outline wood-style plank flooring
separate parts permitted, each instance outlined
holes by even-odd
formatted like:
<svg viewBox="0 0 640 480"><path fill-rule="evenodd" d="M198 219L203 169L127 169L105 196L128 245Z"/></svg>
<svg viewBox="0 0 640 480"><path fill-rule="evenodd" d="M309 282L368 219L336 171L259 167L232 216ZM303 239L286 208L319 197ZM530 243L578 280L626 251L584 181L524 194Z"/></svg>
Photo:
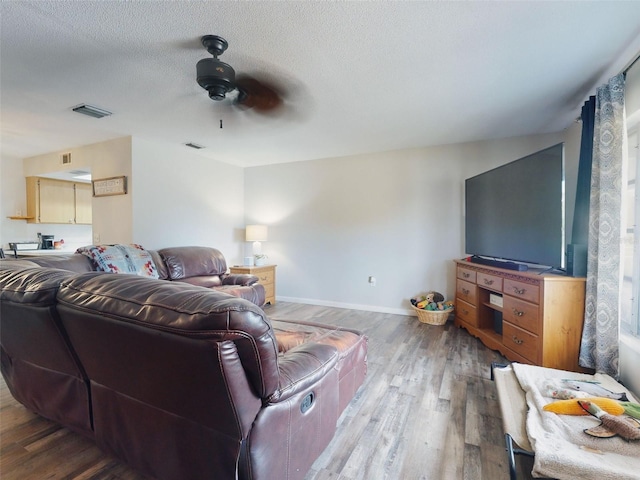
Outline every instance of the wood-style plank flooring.
<svg viewBox="0 0 640 480"><path fill-rule="evenodd" d="M495 387L490 378L490 362L505 362L504 358L449 322L443 326L422 325L416 317L280 302L265 309L269 318L313 321L355 328L365 332L369 338L368 373L365 383L340 419L335 438L313 465L305 480L393 480L470 479L505 480L509 478L502 426ZM53 479L104 480L108 479L149 480L118 460L99 451L92 441L31 413L14 400L2 380L0 384L0 479L5 480ZM531 471L530 461L520 468ZM531 478L525 473L521 478Z"/></svg>

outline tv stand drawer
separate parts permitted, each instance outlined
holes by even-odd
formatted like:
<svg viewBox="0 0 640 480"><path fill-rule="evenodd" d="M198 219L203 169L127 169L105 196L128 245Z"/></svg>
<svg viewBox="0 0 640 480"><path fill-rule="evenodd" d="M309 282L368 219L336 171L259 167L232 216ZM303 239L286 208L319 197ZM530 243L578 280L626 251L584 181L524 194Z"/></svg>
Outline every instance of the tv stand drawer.
<svg viewBox="0 0 640 480"><path fill-rule="evenodd" d="M458 280L456 283L456 298L464 300L470 304L476 305L477 300L477 289L475 284L462 280Z"/></svg>
<svg viewBox="0 0 640 480"><path fill-rule="evenodd" d="M528 331L535 334L539 334L539 306L504 294L503 299L503 319Z"/></svg>
<svg viewBox="0 0 640 480"><path fill-rule="evenodd" d="M457 269L457 278L463 280L474 283L476 282L476 272L473 270L465 268L459 267Z"/></svg>
<svg viewBox="0 0 640 480"><path fill-rule="evenodd" d="M539 303L540 287L537 285L522 282L510 279L504 279L504 286L503 290L506 295L510 295L519 298L535 303Z"/></svg>
<svg viewBox="0 0 640 480"><path fill-rule="evenodd" d="M503 283L503 279L496 275L492 275L482 272L478 272L477 277L477 282L478 286L497 292L502 292Z"/></svg>
<svg viewBox="0 0 640 480"><path fill-rule="evenodd" d="M503 327L503 344L508 348L527 359L533 363L537 363L538 341L538 337L524 330L512 325L508 322L504 322Z"/></svg>
<svg viewBox="0 0 640 480"><path fill-rule="evenodd" d="M458 300L455 306L456 312L460 319L473 326L476 327L478 326L477 313L477 309L475 305L472 305L462 300Z"/></svg>

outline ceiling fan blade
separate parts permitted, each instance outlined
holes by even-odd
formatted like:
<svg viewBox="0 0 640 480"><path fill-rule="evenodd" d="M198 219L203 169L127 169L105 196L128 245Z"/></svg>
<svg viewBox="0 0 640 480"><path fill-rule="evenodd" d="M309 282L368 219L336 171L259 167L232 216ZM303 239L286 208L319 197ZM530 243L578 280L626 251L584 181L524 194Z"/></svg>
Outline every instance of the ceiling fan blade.
<svg viewBox="0 0 640 480"><path fill-rule="evenodd" d="M253 77L246 75L240 75L236 77L235 84L238 91L238 96L235 103L242 108L248 109L252 109L259 113L269 113L279 109L283 104L283 100L282 95L277 87L270 83L264 81L260 81Z"/></svg>

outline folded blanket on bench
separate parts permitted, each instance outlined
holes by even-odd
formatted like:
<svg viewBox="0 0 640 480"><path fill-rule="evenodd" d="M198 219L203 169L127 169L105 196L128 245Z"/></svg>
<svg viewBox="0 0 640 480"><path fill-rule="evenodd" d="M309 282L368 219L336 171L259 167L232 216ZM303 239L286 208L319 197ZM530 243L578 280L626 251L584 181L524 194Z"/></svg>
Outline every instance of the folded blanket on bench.
<svg viewBox="0 0 640 480"><path fill-rule="evenodd" d="M600 423L594 416L581 416L559 415L554 413L543 411L543 406L556 400L545 396L545 386L550 380L570 379L600 382L603 387L616 392L627 391L629 400L637 402L627 390L609 376L602 374L588 375L514 363L512 367L517 378L526 395L528 410L526 423L527 433L535 454L533 476L559 479L604 480L640 479L640 441L628 442L619 437L605 438L596 438L584 433L584 429L594 427Z"/></svg>

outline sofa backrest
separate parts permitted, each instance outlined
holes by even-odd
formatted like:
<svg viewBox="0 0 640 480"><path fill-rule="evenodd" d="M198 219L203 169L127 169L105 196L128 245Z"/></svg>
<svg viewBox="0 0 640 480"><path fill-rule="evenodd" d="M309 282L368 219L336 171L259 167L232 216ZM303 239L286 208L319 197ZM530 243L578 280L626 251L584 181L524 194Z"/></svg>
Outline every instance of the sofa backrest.
<svg viewBox="0 0 640 480"><path fill-rule="evenodd" d="M200 277L191 283L211 288L222 285L222 277L227 273L227 265L223 254L215 248L198 246L181 246L154 250L145 250L151 255L157 271L159 279L181 281L192 278ZM76 253L64 255L45 255L29 257L29 260L17 259L6 259L1 261L29 261L43 267L58 268L79 273L96 271L96 264L86 255Z"/></svg>
<svg viewBox="0 0 640 480"><path fill-rule="evenodd" d="M95 268L91 260L86 256L78 254L70 254L66 255L48 255L32 256L27 260L43 267L56 268L79 273L94 271ZM23 261L21 258L15 261Z"/></svg>
<svg viewBox="0 0 640 480"><path fill-rule="evenodd" d="M0 270L21 270L27 268L36 267L40 266L36 263L22 258L15 259L12 257L7 257L9 258L0 259Z"/></svg>
<svg viewBox="0 0 640 480"><path fill-rule="evenodd" d="M163 259L162 258L157 250L148 250L153 260L158 274L158 278L162 280L169 280L169 273Z"/></svg>
<svg viewBox="0 0 640 480"><path fill-rule="evenodd" d="M176 471L176 478L180 478L180 463L219 462L211 465L200 465L201 471L220 470L220 478L233 478L242 440L247 436L264 400L278 388L277 344L271 326L261 309L247 301L201 287L129 275L110 275L95 272L77 275L64 282L58 294L58 304L61 320L90 378L96 441L104 448L154 476L162 469L162 478L172 478L167 472ZM169 458L163 443L168 438L179 446L180 459ZM193 445L194 439L199 439L213 451L211 456L196 454L201 445ZM163 438L156 445L154 437Z"/></svg>
<svg viewBox="0 0 640 480"><path fill-rule="evenodd" d="M63 329L56 309L57 295L61 282L74 276L74 272L40 267L28 261L17 260L0 263L0 343L2 351L2 373L8 386L14 397L32 411L86 435L92 436L88 379Z"/></svg>
<svg viewBox="0 0 640 480"><path fill-rule="evenodd" d="M167 270L169 280L183 280L186 278L202 276L212 277L209 287L221 285L222 281L220 276L225 274L227 270L226 260L221 252L215 248L196 246L184 246L180 247L173 247L161 249L157 251L162 259Z"/></svg>

